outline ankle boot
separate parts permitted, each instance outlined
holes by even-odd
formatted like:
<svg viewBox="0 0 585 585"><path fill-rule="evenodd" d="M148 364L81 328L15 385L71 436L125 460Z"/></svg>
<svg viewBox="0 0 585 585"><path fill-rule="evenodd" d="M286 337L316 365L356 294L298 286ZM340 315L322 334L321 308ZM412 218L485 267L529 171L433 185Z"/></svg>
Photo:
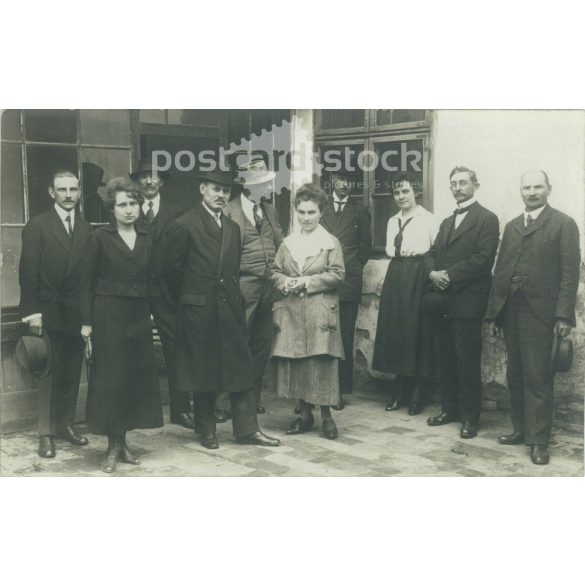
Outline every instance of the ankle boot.
<svg viewBox="0 0 585 585"><path fill-rule="evenodd" d="M126 443L125 434L121 437L121 444L119 456L119 459L124 462L133 465L140 465L141 462L139 458L132 453L129 449Z"/></svg>
<svg viewBox="0 0 585 585"><path fill-rule="evenodd" d="M101 470L105 473L112 473L116 470L116 466L119 458L120 450L120 440L119 436L115 435L109 435L108 438L108 448L105 456L100 466Z"/></svg>

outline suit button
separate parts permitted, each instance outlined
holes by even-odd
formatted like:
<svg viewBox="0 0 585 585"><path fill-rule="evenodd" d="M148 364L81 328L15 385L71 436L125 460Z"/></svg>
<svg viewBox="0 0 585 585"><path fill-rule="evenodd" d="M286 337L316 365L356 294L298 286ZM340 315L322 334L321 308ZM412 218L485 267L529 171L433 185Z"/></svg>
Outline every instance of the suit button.
<svg viewBox="0 0 585 585"><path fill-rule="evenodd" d="M219 280L220 283L223 283L224 281L223 277L220 277Z"/></svg>
<svg viewBox="0 0 585 585"><path fill-rule="evenodd" d="M222 295L220 298L221 303L222 302L226 302L227 298L226 297Z"/></svg>

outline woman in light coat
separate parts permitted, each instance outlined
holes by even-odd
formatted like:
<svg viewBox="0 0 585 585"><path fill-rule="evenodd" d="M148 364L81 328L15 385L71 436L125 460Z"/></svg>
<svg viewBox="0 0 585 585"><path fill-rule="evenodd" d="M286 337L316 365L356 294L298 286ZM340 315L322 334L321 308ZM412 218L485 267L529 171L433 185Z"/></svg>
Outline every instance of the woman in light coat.
<svg viewBox="0 0 585 585"><path fill-rule="evenodd" d="M294 203L298 224L278 250L274 263L272 282L284 297L273 305L273 368L277 391L283 397L300 399L300 417L293 422L286 434L298 434L310 431L314 423L312 407L320 404L323 434L330 439L337 438L337 428L331 414L331 406L339 404L338 360L344 357L340 331L338 287L343 281L345 272L341 244L318 223L327 202L327 196L319 187L308 184L299 189Z"/></svg>

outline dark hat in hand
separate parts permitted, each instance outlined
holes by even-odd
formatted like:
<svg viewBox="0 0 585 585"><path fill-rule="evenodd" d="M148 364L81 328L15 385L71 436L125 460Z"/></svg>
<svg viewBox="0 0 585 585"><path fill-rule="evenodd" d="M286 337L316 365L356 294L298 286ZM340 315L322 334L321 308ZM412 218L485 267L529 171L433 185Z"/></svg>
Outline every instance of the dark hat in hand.
<svg viewBox="0 0 585 585"><path fill-rule="evenodd" d="M42 378L48 375L52 366L52 352L50 340L46 332L44 330L41 336L32 335L27 333L20 338L17 344L15 353L17 361L22 367L32 374Z"/></svg>
<svg viewBox="0 0 585 585"><path fill-rule="evenodd" d="M558 334L554 334L553 343L551 354L551 367L554 372L567 372L571 369L573 354L573 342L569 339L560 337Z"/></svg>
<svg viewBox="0 0 585 585"><path fill-rule="evenodd" d="M446 320L452 317L456 310L457 306L457 301L453 296L446 292L434 288L425 290L422 297L422 310L428 315L433 318Z"/></svg>
<svg viewBox="0 0 585 585"><path fill-rule="evenodd" d="M149 173L154 175L152 164L152 157L141 158L135 170L129 175L133 181L137 181L140 174L145 173ZM170 173L166 172L168 171L157 170L157 174L166 182L170 177Z"/></svg>

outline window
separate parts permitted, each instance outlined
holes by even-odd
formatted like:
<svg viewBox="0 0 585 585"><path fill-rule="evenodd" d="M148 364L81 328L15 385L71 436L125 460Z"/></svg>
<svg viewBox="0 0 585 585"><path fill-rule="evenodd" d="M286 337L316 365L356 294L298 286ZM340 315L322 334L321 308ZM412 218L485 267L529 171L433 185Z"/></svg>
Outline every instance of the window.
<svg viewBox="0 0 585 585"><path fill-rule="evenodd" d="M369 209L372 216L373 251L376 256L384 255L387 222L398 210L392 196L391 185L394 176L399 172L408 171L416 178L416 190L420 204L432 212L433 202L429 189L430 131L430 112L426 110L317 110L315 114L316 126L316 144L323 170L321 181L326 192L331 193L331 171L340 165L351 172L352 180L351 197L360 199Z"/></svg>
<svg viewBox="0 0 585 585"><path fill-rule="evenodd" d="M1 152L2 162L1 185L1 240L2 248L1 285L2 307L17 305L19 300L18 267L21 245L21 230L30 218L49 209L52 203L48 190L51 174L59 168L67 168L79 173L83 195L79 210L86 219L94 224L107 221L99 196L108 180L116 176L127 175L131 165L131 153L132 137L129 110L8 110L2 113L1 124Z"/></svg>

